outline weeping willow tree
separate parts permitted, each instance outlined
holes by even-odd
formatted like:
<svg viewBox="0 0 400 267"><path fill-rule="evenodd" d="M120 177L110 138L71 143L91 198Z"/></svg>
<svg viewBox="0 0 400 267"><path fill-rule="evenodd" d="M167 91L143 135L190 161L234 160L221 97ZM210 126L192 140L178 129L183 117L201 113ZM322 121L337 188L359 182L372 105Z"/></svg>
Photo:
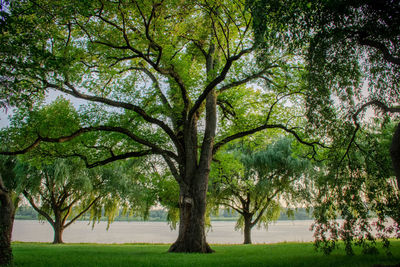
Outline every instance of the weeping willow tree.
<svg viewBox="0 0 400 267"><path fill-rule="evenodd" d="M307 83L307 116L313 126L308 129L328 134L334 128L353 127L353 131L343 143L349 147L353 145L361 127L361 120L372 113L366 111L375 111L375 117L380 118L383 114L397 120L400 112L400 82L400 48L399 44L400 34L400 2L389 0L356 0L352 1L342 0L322 0L315 1L301 0L297 1L285 0L249 0L254 19L254 27L259 45L268 48L268 43L271 38L282 45L291 47L300 57L304 58L307 71L306 79ZM400 123L393 133L391 149L392 162L399 184L400 180Z"/></svg>
<svg viewBox="0 0 400 267"><path fill-rule="evenodd" d="M97 204L99 204L102 197L101 187L107 179L106 174L98 171L88 171L84 165L75 160L69 159L58 159L51 163L47 164L36 165L21 161L18 162L15 168L16 178L18 182L23 188L23 194L32 207L39 213L39 215L50 223L54 231L54 244L63 243L62 235L64 230L68 227Z"/></svg>
<svg viewBox="0 0 400 267"><path fill-rule="evenodd" d="M19 161L15 168L17 182L22 189L23 194L30 204L39 214L39 218L47 220L54 229L54 244L63 243L62 235L64 230L84 215L89 215L94 227L95 223L106 217L108 222L107 230L116 217L121 214L139 216L145 219L148 217L150 208L156 203L156 195L155 182L158 177L148 169L146 163L141 160L132 160L109 165L111 166L87 169L83 163L77 159L67 158L69 159L56 159L45 164L38 164L33 161Z"/></svg>
<svg viewBox="0 0 400 267"><path fill-rule="evenodd" d="M371 123L368 128L362 130L363 138L358 138L355 142L356 146L347 152L347 156L343 158L343 150L329 152L329 159L320 166L319 178L315 179L316 187L314 202L314 211L315 223L313 227L316 247L328 254L338 247L338 241L343 240L347 254L354 255L353 246L361 247L363 253L378 253L376 240L380 239L383 246L388 253L390 245L389 238L398 237L400 232L398 221L400 215L398 207L400 203L397 181L392 168L389 150L393 129L397 126L393 123L380 121L379 123Z"/></svg>
<svg viewBox="0 0 400 267"><path fill-rule="evenodd" d="M281 207L282 203L294 203L300 200L303 195L306 184L307 177L306 173L309 166L309 161L296 156L291 145L292 141L289 139L283 139L271 144L265 149L258 151L254 151L243 145L235 145L231 151L226 151L218 155L219 162L212 172L212 176L210 190L216 204L238 212L240 215L235 228L244 230L244 244L251 244L251 229L256 226L268 228L269 223L278 219L280 215Z"/></svg>

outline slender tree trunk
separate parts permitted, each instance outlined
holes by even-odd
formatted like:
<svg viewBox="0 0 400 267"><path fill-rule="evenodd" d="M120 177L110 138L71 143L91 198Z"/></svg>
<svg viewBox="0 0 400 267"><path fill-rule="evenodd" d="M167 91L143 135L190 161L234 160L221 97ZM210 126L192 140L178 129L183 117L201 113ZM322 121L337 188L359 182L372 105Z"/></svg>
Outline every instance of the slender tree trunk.
<svg viewBox="0 0 400 267"><path fill-rule="evenodd" d="M13 226L15 211L14 204L11 197L11 194L4 188L2 180L0 175L0 266L5 266L11 264L13 259L12 253L11 242L11 238Z"/></svg>
<svg viewBox="0 0 400 267"><path fill-rule="evenodd" d="M244 243L242 244L252 244L251 237L251 231L253 226L251 221L252 217L248 215L244 215Z"/></svg>
<svg viewBox="0 0 400 267"><path fill-rule="evenodd" d="M390 151L391 155L392 163L394 170L395 176L396 174L398 188L400 188L400 123L399 123L396 128L395 132L393 136Z"/></svg>

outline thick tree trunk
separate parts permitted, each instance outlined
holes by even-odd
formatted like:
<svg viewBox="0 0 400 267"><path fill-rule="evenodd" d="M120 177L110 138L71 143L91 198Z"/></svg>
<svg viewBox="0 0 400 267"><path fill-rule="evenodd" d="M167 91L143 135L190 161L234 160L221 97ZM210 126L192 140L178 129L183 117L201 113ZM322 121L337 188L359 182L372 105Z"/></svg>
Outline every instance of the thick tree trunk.
<svg viewBox="0 0 400 267"><path fill-rule="evenodd" d="M11 264L13 259L12 253L11 242L11 238L13 226L15 210L10 194L2 188L0 188L0 266L3 266ZM0 186L2 185L1 176L0 178Z"/></svg>
<svg viewBox="0 0 400 267"><path fill-rule="evenodd" d="M252 244L251 237L252 224L251 221L252 218L248 216L244 216L244 243L242 244Z"/></svg>
<svg viewBox="0 0 400 267"><path fill-rule="evenodd" d="M208 180L211 162L213 155L213 148L216 129L217 116L216 105L216 93L214 88L207 94L205 106L206 110L204 135L200 150L198 137L197 124L200 116L198 110L194 113L189 112L190 115L185 122L183 134L183 147L184 152L180 155L181 161L180 168L180 177L177 179L180 186L180 216L179 233L178 238L174 244L170 247L169 252L185 252L212 253L213 251L206 241L205 228L206 196L208 188ZM215 47L211 43L206 60L207 79L211 81L213 79L214 61L213 55L215 51Z"/></svg>
<svg viewBox="0 0 400 267"><path fill-rule="evenodd" d="M175 243L170 247L169 252L184 252L188 253L192 252L203 253L212 253L213 251L206 242L205 227L206 196L205 191L194 187L185 187L181 186L180 195L180 213L179 234Z"/></svg>
<svg viewBox="0 0 400 267"><path fill-rule="evenodd" d="M397 185L399 189L400 187L400 123L399 123L396 128L395 132L393 136L390 151L391 155L392 163L397 180Z"/></svg>
<svg viewBox="0 0 400 267"><path fill-rule="evenodd" d="M54 235L53 244L62 244L63 242L62 236L63 232L63 230L64 230L62 226L58 225L59 226L55 225L53 227L54 231Z"/></svg>
<svg viewBox="0 0 400 267"><path fill-rule="evenodd" d="M53 244L59 244L63 243L62 237L63 231L64 230L63 223L61 217L61 211L56 209L54 209L55 219L53 224L52 225L54 232L54 237Z"/></svg>

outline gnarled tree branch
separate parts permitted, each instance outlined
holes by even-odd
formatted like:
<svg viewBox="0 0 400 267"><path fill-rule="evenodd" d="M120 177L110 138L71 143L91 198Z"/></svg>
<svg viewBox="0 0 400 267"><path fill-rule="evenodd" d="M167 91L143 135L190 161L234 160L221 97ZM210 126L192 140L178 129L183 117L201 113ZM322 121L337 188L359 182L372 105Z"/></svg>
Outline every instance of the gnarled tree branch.
<svg viewBox="0 0 400 267"><path fill-rule="evenodd" d="M258 72L252 74L243 79L232 82L223 86L217 90L218 94L219 94L231 88L236 87L240 85L245 84L249 82L262 77L268 70L278 66L269 66L269 67L262 70Z"/></svg>
<svg viewBox="0 0 400 267"><path fill-rule="evenodd" d="M30 194L25 190L24 189L23 194L28 201L30 203L34 210L35 210L41 215L47 219L50 224L54 227L55 222L53 220L47 213L38 208L35 202Z"/></svg>
<svg viewBox="0 0 400 267"><path fill-rule="evenodd" d="M24 154L32 150L38 146L41 142L56 143L61 143L69 141L85 133L92 132L100 131L107 132L114 132L123 134L127 136L136 142L142 144L151 148L151 150L159 154L165 154L176 160L178 156L174 153L170 151L162 149L156 145L148 141L137 136L126 129L121 127L107 126L96 126L94 127L88 127L82 128L69 135L56 138L53 138L38 136L36 140L32 144L25 148L20 150L9 152L11 151L0 152L0 154L7 155L15 155Z"/></svg>
<svg viewBox="0 0 400 267"><path fill-rule="evenodd" d="M347 146L346 150L339 163L341 163L348 154L350 150L352 145L355 141L356 135L360 128L361 127L358 121L358 117L362 111L364 111L367 107L371 106L375 106L381 110L385 113L400 113L400 107L391 107L382 102L378 100L372 100L367 102L360 106L352 116L352 118L356 127L355 128L353 132L352 136Z"/></svg>

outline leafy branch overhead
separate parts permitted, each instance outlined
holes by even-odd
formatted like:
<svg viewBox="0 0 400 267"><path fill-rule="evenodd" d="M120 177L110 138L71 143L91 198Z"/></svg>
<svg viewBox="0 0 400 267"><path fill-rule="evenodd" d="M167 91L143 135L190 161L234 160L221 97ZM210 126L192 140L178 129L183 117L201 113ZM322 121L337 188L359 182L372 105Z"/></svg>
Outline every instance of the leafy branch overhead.
<svg viewBox="0 0 400 267"><path fill-rule="evenodd" d="M81 127L70 134L51 137L39 134L32 143L8 154L26 153L42 142L56 143L69 141L77 137L92 132L119 133L139 145L142 149L134 151L128 151L94 162L86 161L89 167L124 158L142 156L150 154L159 154L176 162L182 161L179 155L183 153L185 145L181 136L190 122L203 117L206 97L214 90L220 104L230 91L247 84L253 87L257 81L273 81L285 66L273 62L286 55L279 55L268 64L248 66L249 56L256 51L252 42L250 29L252 17L241 4L219 6L215 3L179 4L162 2L152 5L137 2L133 4L106 2L82 4L78 1L66 5L41 3L33 4L27 12L25 5L14 4L15 13L26 12L32 15L30 27L17 36L12 34L25 24L27 17L14 18L4 22L2 41L3 45L1 75L5 78L2 83L8 91L10 104L23 104L28 96L33 101L50 90L55 90L92 103L97 103L97 107L114 116L95 116L82 121ZM292 133L304 144L313 145L318 143L304 141L289 125L269 123L274 104L272 104L265 124L248 125L246 131L224 133L218 144L214 148L214 154L222 144L261 130L276 128ZM114 120L122 120L123 114L127 116L125 120L134 120L131 125ZM225 19L218 9L224 10L230 16ZM47 26L44 30L33 26L41 23ZM137 133L144 127L149 128L144 135ZM29 81L29 85L21 92L21 86ZM22 44L17 53L11 49ZM195 21L198 26L195 32L192 26ZM231 106L232 113L238 107ZM81 159L87 159L86 155L81 155ZM247 85L247 90L254 91ZM27 59L21 63L21 58Z"/></svg>

